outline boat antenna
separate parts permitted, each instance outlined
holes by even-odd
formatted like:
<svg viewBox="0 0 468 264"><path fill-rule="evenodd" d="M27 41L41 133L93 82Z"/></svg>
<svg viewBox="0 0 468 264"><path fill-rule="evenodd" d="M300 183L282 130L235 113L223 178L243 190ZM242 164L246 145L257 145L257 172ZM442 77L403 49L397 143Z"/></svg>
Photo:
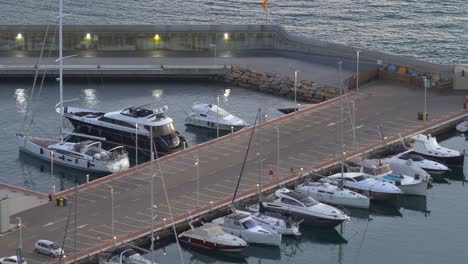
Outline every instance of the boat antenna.
<svg viewBox="0 0 468 264"><path fill-rule="evenodd" d="M249 141L242 166L238 180L232 200L231 205L232 206L233 206L237 193L240 183L242 175L244 170L248 155L251 144L258 118L260 117L261 112L260 107L257 112L257 113L253 126Z"/></svg>
<svg viewBox="0 0 468 264"><path fill-rule="evenodd" d="M341 140L340 144L341 158L341 181L339 186L342 190L343 188L344 182L344 169L345 155L343 146L344 140L344 128L343 121L344 123L343 116L343 81L341 76L342 66L342 61L338 62L339 71L338 75L340 83L339 93L340 95L340 132Z"/></svg>

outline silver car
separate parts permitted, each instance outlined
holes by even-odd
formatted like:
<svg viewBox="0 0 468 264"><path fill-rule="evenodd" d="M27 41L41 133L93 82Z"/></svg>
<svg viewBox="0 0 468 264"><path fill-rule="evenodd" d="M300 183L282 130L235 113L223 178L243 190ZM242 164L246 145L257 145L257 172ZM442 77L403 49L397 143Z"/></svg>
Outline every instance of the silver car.
<svg viewBox="0 0 468 264"><path fill-rule="evenodd" d="M63 250L58 244L51 241L45 240L40 240L36 242L35 247L35 253L40 253L53 257L58 257L64 254Z"/></svg>

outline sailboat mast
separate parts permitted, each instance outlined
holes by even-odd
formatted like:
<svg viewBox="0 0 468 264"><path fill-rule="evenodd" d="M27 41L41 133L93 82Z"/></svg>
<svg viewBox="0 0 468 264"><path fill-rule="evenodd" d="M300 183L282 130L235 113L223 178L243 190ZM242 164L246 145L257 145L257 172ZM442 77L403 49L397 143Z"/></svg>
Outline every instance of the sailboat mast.
<svg viewBox="0 0 468 264"><path fill-rule="evenodd" d="M344 172L344 151L343 147L344 141L344 133L343 106L343 83L341 75L342 66L342 62L338 62L339 68L339 77L340 85L339 89L340 97L340 127L341 141L340 145L341 155L341 181L340 188L343 188L344 182L343 184Z"/></svg>
<svg viewBox="0 0 468 264"><path fill-rule="evenodd" d="M63 130L64 122L63 117L64 113L63 104L63 45L62 47L63 39L62 25L63 21L63 1L59 0L59 78L60 100L60 124L61 122L60 131L60 142L63 142Z"/></svg>

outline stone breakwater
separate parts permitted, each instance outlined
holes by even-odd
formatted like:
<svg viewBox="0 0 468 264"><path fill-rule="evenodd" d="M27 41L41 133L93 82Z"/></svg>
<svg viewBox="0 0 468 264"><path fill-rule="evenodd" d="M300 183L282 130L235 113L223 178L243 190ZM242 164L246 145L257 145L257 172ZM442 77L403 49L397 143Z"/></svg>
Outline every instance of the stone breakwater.
<svg viewBox="0 0 468 264"><path fill-rule="evenodd" d="M227 71L225 75L214 77L217 80L225 82L237 87L241 87L260 91L281 96L285 96L290 98L294 98L294 80L293 78L272 73L265 73L256 71L248 68L237 66L232 66L231 70ZM296 92L297 100L299 101L317 103L333 98L339 95L339 88L333 86L321 84L314 82L301 80L297 82Z"/></svg>

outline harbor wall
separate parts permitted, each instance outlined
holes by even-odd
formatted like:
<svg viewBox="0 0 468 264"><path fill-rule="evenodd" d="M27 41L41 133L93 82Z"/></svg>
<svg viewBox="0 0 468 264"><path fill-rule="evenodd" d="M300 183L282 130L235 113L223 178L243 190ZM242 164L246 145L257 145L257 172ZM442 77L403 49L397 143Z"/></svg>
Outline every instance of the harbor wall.
<svg viewBox="0 0 468 264"><path fill-rule="evenodd" d="M173 51L188 52L213 51L215 44L218 53L229 55L229 52L250 51L267 51L278 52L282 54L308 54L326 56L352 60L356 60L357 51L360 50L360 61L375 64L404 66L413 71L424 72L435 72L452 78L454 71L454 66L424 62L410 57L388 54L384 52L368 50L294 35L286 31L283 27L275 25L65 25L63 46L66 51L110 51L114 52L125 51ZM45 50L57 49L57 39L56 25L2 25L0 29L0 51L18 52L31 51L40 51L43 46L45 32L47 31L49 38L45 42Z"/></svg>

